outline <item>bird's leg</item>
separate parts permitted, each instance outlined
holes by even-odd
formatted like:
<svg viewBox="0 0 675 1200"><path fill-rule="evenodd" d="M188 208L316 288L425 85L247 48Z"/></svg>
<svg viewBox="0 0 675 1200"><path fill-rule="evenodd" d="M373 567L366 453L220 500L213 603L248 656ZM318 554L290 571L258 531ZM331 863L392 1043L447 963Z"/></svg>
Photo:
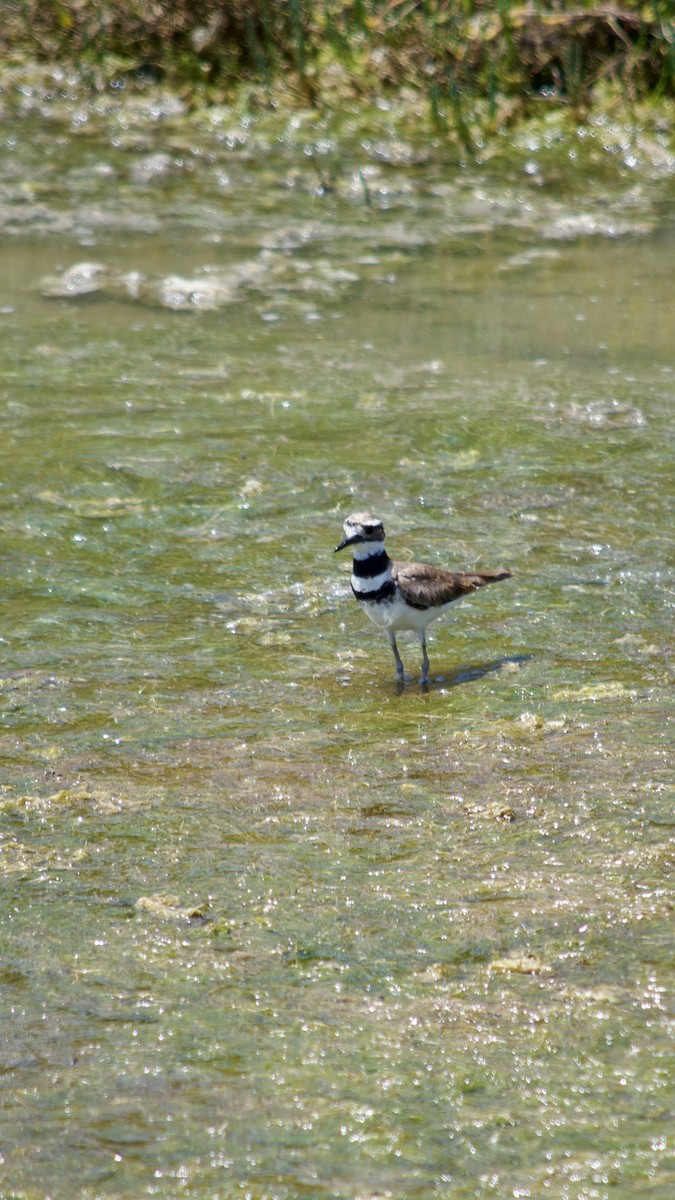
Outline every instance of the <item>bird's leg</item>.
<svg viewBox="0 0 675 1200"><path fill-rule="evenodd" d="M402 681L404 677L404 666L398 651L395 636L392 630L387 630L387 635L395 658L397 674Z"/></svg>
<svg viewBox="0 0 675 1200"><path fill-rule="evenodd" d="M429 661L426 646L425 631L423 630L419 632L419 639L422 649L422 674L420 680L420 684L427 684L429 681L428 675L429 667Z"/></svg>

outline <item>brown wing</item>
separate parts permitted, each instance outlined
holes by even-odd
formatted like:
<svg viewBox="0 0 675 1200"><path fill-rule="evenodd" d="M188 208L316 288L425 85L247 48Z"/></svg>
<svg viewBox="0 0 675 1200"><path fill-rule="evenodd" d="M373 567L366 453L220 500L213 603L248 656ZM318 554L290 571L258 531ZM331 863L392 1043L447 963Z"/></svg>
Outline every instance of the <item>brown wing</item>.
<svg viewBox="0 0 675 1200"><path fill-rule="evenodd" d="M393 576L403 598L410 606L423 610L460 600L480 588L488 584L509 578L511 573L507 571L490 570L482 572L462 573L449 572L426 564L394 562L393 567Z"/></svg>

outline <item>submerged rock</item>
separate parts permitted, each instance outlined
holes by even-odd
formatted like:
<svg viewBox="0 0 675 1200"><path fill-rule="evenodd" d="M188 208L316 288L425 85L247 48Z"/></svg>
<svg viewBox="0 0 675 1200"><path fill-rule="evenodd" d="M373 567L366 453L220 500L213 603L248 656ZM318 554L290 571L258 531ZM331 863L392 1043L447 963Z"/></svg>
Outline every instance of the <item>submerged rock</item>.
<svg viewBox="0 0 675 1200"><path fill-rule="evenodd" d="M104 264L93 262L82 262L73 265L59 275L43 277L39 285L41 293L45 296L51 298L72 298L91 294L104 290L110 280L108 270Z"/></svg>
<svg viewBox="0 0 675 1200"><path fill-rule="evenodd" d="M258 257L233 264L220 271L211 271L191 277L170 274L157 278L148 278L138 271L117 272L100 263L90 262L77 263L58 274L43 277L39 284L40 293L47 298L72 299L100 292L142 304L158 305L176 311L214 310L237 301L243 288L259 286L269 275L274 255L264 249Z"/></svg>
<svg viewBox="0 0 675 1200"><path fill-rule="evenodd" d="M145 912L160 919L184 921L202 921L207 919L206 915L209 905L199 905L187 907L183 906L179 897L165 894L154 894L146 896L140 896L135 902L134 907L137 912Z"/></svg>

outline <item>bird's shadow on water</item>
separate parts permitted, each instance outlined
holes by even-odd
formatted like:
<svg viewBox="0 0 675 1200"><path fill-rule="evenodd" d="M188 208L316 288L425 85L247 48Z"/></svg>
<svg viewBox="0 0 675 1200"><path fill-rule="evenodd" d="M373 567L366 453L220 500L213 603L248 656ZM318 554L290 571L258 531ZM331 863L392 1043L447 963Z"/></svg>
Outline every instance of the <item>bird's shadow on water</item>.
<svg viewBox="0 0 675 1200"><path fill-rule="evenodd" d="M444 676L438 676L428 682L419 684L419 690L425 694L438 687L447 688L456 687L482 678L490 674L498 672L508 665L520 665L529 661L534 657L531 653L522 655L506 656L490 662L486 663L460 667L450 675ZM414 678L403 680L397 680L395 686L396 693L400 695L410 684L415 682Z"/></svg>

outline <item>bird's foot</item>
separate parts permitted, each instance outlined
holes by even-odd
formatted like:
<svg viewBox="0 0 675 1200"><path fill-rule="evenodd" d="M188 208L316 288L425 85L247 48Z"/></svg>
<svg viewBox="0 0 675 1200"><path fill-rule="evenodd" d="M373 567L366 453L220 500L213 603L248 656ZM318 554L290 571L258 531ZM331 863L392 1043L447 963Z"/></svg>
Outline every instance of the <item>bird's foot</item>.
<svg viewBox="0 0 675 1200"><path fill-rule="evenodd" d="M401 693L407 685L414 681L414 676L402 670L397 672L396 677L396 686L397 694Z"/></svg>

